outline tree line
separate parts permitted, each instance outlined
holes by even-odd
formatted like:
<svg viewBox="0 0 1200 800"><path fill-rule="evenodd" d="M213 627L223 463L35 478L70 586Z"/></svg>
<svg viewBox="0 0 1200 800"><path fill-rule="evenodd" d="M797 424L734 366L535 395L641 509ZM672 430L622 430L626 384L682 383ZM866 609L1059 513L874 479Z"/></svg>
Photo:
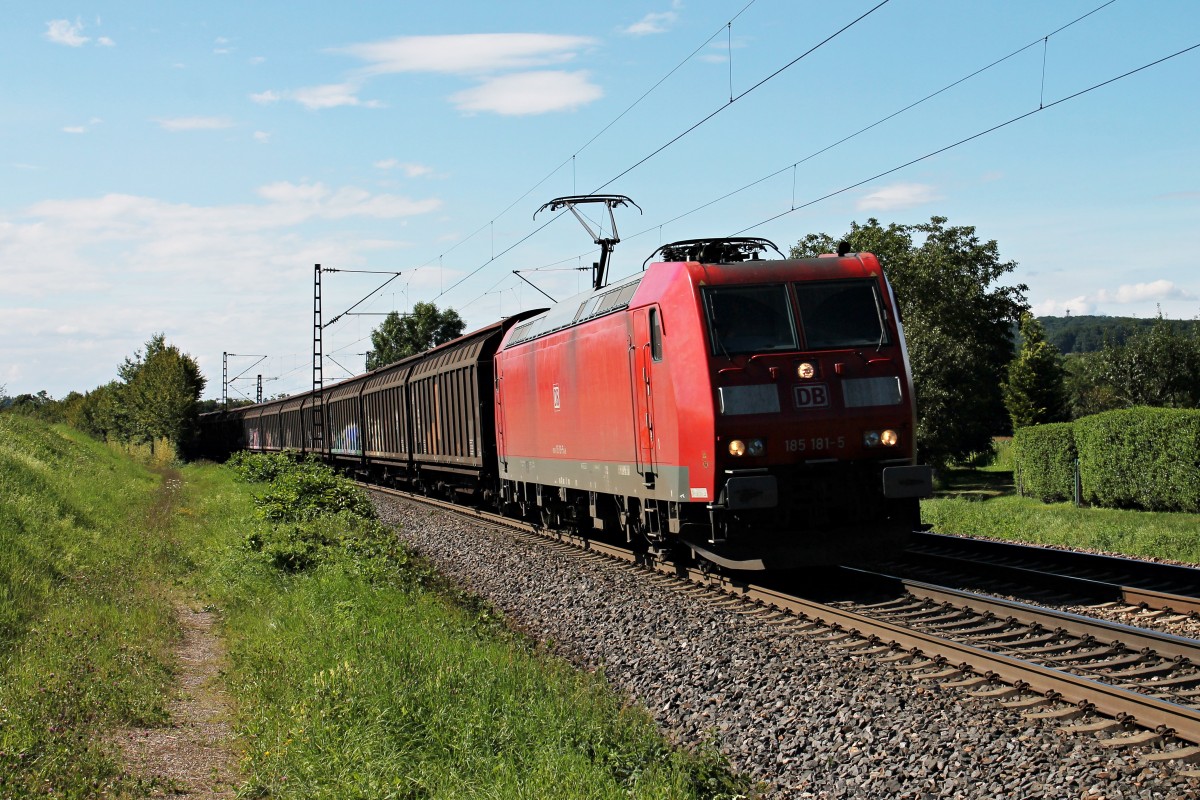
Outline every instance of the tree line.
<svg viewBox="0 0 1200 800"><path fill-rule="evenodd" d="M1045 332L1045 338L1065 356L1077 353L1089 353L1098 352L1110 345L1124 345L1131 336L1146 332L1157 323L1155 318L1116 317L1089 315L1071 315L1062 317L1054 316L1043 316L1038 318ZM1169 320L1169 324L1179 333L1186 335L1193 333L1200 324L1198 320Z"/></svg>

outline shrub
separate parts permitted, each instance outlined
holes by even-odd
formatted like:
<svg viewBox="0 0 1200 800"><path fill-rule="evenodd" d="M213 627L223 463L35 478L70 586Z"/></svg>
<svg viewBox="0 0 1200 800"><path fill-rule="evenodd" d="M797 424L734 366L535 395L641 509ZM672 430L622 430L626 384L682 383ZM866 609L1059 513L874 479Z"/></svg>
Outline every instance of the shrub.
<svg viewBox="0 0 1200 800"><path fill-rule="evenodd" d="M1022 493L1050 502L1068 499L1074 497L1074 474L1076 455L1076 447L1071 423L1053 423L1020 428L1015 432L1012 442L1013 459Z"/></svg>
<svg viewBox="0 0 1200 800"><path fill-rule="evenodd" d="M292 454L288 453L259 454L247 451L239 451L231 456L227 462L239 475L245 481L253 483L270 482L293 468L296 462Z"/></svg>
<svg viewBox="0 0 1200 800"><path fill-rule="evenodd" d="M1085 499L1090 503L1115 508L1139 508L1148 510L1200 512L1200 410L1139 407L1107 412L1079 419L1074 423Z"/></svg>
<svg viewBox="0 0 1200 800"><path fill-rule="evenodd" d="M368 519L374 519L374 508L365 494L354 485L311 456L303 459L296 453L255 454L244 451L232 455L227 463L234 468L243 479L249 482L269 484L255 502L263 518L273 522L295 522L315 519L325 513L336 514L344 511Z"/></svg>

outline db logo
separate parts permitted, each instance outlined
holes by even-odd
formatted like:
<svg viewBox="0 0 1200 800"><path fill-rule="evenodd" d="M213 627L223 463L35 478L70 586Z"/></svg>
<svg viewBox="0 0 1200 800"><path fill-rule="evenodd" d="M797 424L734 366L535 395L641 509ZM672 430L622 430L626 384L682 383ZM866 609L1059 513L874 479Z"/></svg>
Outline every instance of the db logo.
<svg viewBox="0 0 1200 800"><path fill-rule="evenodd" d="M824 408L830 405L827 384L809 384L794 387L794 400L796 408Z"/></svg>

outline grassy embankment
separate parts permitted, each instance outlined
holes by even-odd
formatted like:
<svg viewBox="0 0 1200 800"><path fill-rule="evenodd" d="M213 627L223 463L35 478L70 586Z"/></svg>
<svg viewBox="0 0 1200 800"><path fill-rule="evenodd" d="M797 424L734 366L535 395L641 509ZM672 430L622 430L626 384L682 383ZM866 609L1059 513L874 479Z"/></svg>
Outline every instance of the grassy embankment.
<svg viewBox="0 0 1200 800"><path fill-rule="evenodd" d="M950 469L942 476L945 484L932 500L922 501L922 514L925 522L933 524L936 532L999 538L1031 543L1072 546L1140 557L1155 557L1200 564L1200 516L1194 514L1152 512L1076 507L1071 502L1046 504L1037 499L1016 495L1008 441L1000 440L993 462L982 467Z"/></svg>
<svg viewBox="0 0 1200 800"><path fill-rule="evenodd" d="M167 576L177 573L179 550L169 531L169 489L163 477L79 433L8 414L0 414L0 797L74 797L135 793L145 788L123 774L101 733L120 726L162 724L165 720L165 692L170 682L171 604L166 595Z"/></svg>
<svg viewBox="0 0 1200 800"><path fill-rule="evenodd" d="M117 726L161 723L170 674L171 607L178 599L217 607L230 652L229 687L237 706L234 714L246 797L720 797L743 791L712 752L690 755L664 744L647 716L610 695L600 677L578 673L507 631L493 612L444 586L382 527L362 515L362 500L317 472L302 470L270 485L257 509L248 489L229 469L208 465L184 467L174 515L164 516L161 478L73 432L0 416L0 565L5 591L0 600L0 796L29 794L54 785L58 795L139 794L148 788L122 775L114 750L100 734ZM314 506L341 507L337 517L314 514Z"/></svg>

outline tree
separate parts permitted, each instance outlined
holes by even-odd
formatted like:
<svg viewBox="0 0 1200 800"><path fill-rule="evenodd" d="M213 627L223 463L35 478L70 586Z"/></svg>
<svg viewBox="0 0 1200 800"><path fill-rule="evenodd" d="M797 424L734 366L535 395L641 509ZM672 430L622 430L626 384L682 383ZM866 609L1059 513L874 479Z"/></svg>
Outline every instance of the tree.
<svg viewBox="0 0 1200 800"><path fill-rule="evenodd" d="M135 427L145 441L151 442L159 438L167 439L177 446L189 441L196 428L196 405L206 383L195 361L172 346L150 357L128 387Z"/></svg>
<svg viewBox="0 0 1200 800"><path fill-rule="evenodd" d="M1065 385L1072 419L1124 407L1124 405L1104 378L1104 355L1102 351L1071 354L1064 359Z"/></svg>
<svg viewBox="0 0 1200 800"><path fill-rule="evenodd" d="M1036 318L1027 313L1021 316L1020 325L1021 344L1017 355L1008 366L1007 379L1003 386L1003 396L1014 429L1039 424L1064 421L1068 416L1061 354L1046 338L1044 329Z"/></svg>
<svg viewBox="0 0 1200 800"><path fill-rule="evenodd" d="M1100 377L1125 408L1137 405L1191 408L1200 407L1200 328L1193 327L1189 336L1171 321L1164 319L1160 311L1150 327L1132 334L1123 345L1106 344L1101 355Z"/></svg>
<svg viewBox="0 0 1200 800"><path fill-rule="evenodd" d="M9 412L45 420L51 422L57 422L62 420L62 413L58 402L48 394L46 390L42 390L35 394L26 393L10 398L6 398L2 407Z"/></svg>
<svg viewBox="0 0 1200 800"><path fill-rule="evenodd" d="M177 347L166 344L164 334L154 334L146 344L145 355L137 351L132 358L126 358L118 372L125 383L113 393L122 406L126 415L121 438L150 443L164 437L178 448L188 442L195 433L198 401L206 382L195 360L189 355L181 353Z"/></svg>
<svg viewBox="0 0 1200 800"><path fill-rule="evenodd" d="M917 439L922 459L939 466L991 448L991 437L1009 427L1000 387L1012 354L1012 326L1027 309L1024 285L1006 286L997 284L1017 263L1001 261L996 240L980 241L973 226L946 227L946 217L932 217L927 224L881 226L874 217L864 225L853 223L845 239L853 250L875 252L894 288L908 343L918 410ZM808 257L836 251L836 240L826 234L809 234L791 249L793 257ZM924 237L918 244L913 236Z"/></svg>
<svg viewBox="0 0 1200 800"><path fill-rule="evenodd" d="M123 441L128 440L129 416L124 399L125 385L118 381L114 380L85 394L80 411L80 420L77 426L86 433L104 441L113 440Z"/></svg>
<svg viewBox="0 0 1200 800"><path fill-rule="evenodd" d="M372 349L367 355L366 366L368 370L379 368L419 353L451 340L462 334L465 324L456 311L450 308L440 311L434 303L417 302L409 314L390 313L372 335Z"/></svg>

